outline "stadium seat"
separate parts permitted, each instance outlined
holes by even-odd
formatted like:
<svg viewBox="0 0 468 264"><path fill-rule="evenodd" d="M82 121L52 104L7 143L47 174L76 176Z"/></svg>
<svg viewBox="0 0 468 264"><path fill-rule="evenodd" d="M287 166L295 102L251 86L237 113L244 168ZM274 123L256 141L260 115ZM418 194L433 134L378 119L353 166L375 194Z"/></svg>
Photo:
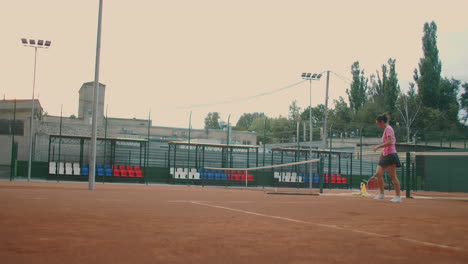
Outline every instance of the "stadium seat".
<svg viewBox="0 0 468 264"><path fill-rule="evenodd" d="M113 174L114 177L120 177L120 170L118 169L114 169Z"/></svg>
<svg viewBox="0 0 468 264"><path fill-rule="evenodd" d="M135 173L136 173L136 177L138 178L142 178L143 177L142 172L141 170L136 170Z"/></svg>
<svg viewBox="0 0 468 264"><path fill-rule="evenodd" d="M112 176L113 174L112 170L109 166L109 168L106 168L105 171L105 176Z"/></svg>
<svg viewBox="0 0 468 264"><path fill-rule="evenodd" d="M215 180L215 173L209 173L207 174L208 178L207 176L208 180Z"/></svg>
<svg viewBox="0 0 468 264"><path fill-rule="evenodd" d="M88 164L84 163L82 166L81 171L81 175L86 176L90 175L89 174L89 169Z"/></svg>
<svg viewBox="0 0 468 264"><path fill-rule="evenodd" d="M171 167L169 173L170 171L170 175L174 176L174 169L175 168Z"/></svg>
<svg viewBox="0 0 468 264"><path fill-rule="evenodd" d="M128 170L128 177L135 177L135 171L133 170Z"/></svg>
<svg viewBox="0 0 468 264"><path fill-rule="evenodd" d="M65 174L65 166L63 162L59 162L58 165L58 174L62 175Z"/></svg>
<svg viewBox="0 0 468 264"><path fill-rule="evenodd" d="M341 178L342 182L342 184L348 184L347 178L343 178L345 177Z"/></svg>
<svg viewBox="0 0 468 264"><path fill-rule="evenodd" d="M278 172L274 172L274 178L279 179L281 179L280 173Z"/></svg>
<svg viewBox="0 0 468 264"><path fill-rule="evenodd" d="M79 163L73 163L73 174L76 175L81 175L81 171Z"/></svg>
<svg viewBox="0 0 468 264"><path fill-rule="evenodd" d="M126 165L126 170L131 171L129 170L133 170L133 166L128 165L127 167Z"/></svg>
<svg viewBox="0 0 468 264"><path fill-rule="evenodd" d="M97 166L96 172L98 176L104 176L104 168L102 166L101 164L101 166Z"/></svg>
<svg viewBox="0 0 468 264"><path fill-rule="evenodd" d="M248 174L248 181L254 181L254 176L250 174L249 176Z"/></svg>
<svg viewBox="0 0 468 264"><path fill-rule="evenodd" d="M134 166L134 170L136 171L141 170L140 166Z"/></svg>
<svg viewBox="0 0 468 264"><path fill-rule="evenodd" d="M119 169L121 170L125 170L126 169L124 165L119 165Z"/></svg>
<svg viewBox="0 0 468 264"><path fill-rule="evenodd" d="M49 174L56 174L57 172L56 162L50 162L49 165Z"/></svg>
<svg viewBox="0 0 468 264"><path fill-rule="evenodd" d="M125 169L121 169L123 170L120 170L121 177L127 177L128 173L129 172Z"/></svg>

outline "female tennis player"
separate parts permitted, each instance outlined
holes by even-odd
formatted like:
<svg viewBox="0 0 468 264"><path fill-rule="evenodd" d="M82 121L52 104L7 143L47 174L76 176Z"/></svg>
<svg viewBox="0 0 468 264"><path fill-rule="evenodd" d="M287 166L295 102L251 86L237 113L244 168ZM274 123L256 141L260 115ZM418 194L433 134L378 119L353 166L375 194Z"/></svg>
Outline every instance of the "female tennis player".
<svg viewBox="0 0 468 264"><path fill-rule="evenodd" d="M382 148L382 151L379 157L379 161L375 175L378 180L378 185L381 192L373 199L380 200L385 199L384 190L384 182L383 175L386 169L393 182L394 187L396 195L390 202L398 203L402 202L400 195L400 183L397 177L396 172L396 167L402 167L395 147L396 141L395 134L393 128L388 124L389 120L388 114L380 114L376 119L376 123L379 127L384 129L382 140L383 144L377 146L373 149L375 153L378 149Z"/></svg>

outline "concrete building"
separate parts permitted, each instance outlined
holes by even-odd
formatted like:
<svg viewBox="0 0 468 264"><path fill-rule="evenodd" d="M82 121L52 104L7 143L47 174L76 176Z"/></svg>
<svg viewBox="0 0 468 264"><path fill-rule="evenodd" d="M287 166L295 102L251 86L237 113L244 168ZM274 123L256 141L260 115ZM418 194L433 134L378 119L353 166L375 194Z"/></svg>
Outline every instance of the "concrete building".
<svg viewBox="0 0 468 264"><path fill-rule="evenodd" d="M59 134L61 128L62 135L91 136L93 93L94 82L83 83L79 91L79 104L77 116L65 117L46 115L39 100L35 100L35 107L33 155L33 161L48 161L49 136ZM188 128L153 126L152 121L143 119L113 118L105 118L104 107L106 86L100 83L99 87L98 118L98 136L103 137L106 131L106 137L147 139L149 127L150 140L161 143L167 141L183 141L188 140ZM15 140L18 144L18 160L28 160L31 111L32 100L1 100L0 105L0 154L0 165L10 164L11 147L13 134ZM201 129L191 129L191 142L216 143L226 144L227 138L227 131L223 130ZM256 144L257 136L255 132L231 131L230 136L230 144L242 144L247 145Z"/></svg>

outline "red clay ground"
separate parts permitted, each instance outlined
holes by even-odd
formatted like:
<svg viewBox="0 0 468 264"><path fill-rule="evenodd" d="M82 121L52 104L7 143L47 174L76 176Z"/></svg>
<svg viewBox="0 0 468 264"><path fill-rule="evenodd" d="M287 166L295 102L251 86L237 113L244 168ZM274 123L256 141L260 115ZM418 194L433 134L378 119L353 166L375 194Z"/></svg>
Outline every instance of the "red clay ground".
<svg viewBox="0 0 468 264"><path fill-rule="evenodd" d="M409 199L400 204L392 204L387 201L375 201L368 197L327 195L309 196L270 195L257 191L178 186L159 186L98 184L95 191L87 191L87 184L65 183L0 182L0 263L46 263L50 264L79 263L290 263L468 263L468 202L459 200L443 200Z"/></svg>

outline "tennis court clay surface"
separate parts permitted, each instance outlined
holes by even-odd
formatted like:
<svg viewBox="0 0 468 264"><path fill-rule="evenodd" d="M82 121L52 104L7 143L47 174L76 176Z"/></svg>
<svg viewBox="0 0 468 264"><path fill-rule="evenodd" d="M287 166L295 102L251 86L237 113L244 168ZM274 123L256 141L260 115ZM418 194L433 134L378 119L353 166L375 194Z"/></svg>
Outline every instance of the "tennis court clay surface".
<svg viewBox="0 0 468 264"><path fill-rule="evenodd" d="M50 264L79 263L306 263L468 263L468 202L464 200L434 199L407 199L401 204L392 204L387 201L378 201L353 195L272 195L259 191L203 187L97 184L95 192L87 190L87 184L73 183L0 182L0 259L2 264L13 263L46 263Z"/></svg>

